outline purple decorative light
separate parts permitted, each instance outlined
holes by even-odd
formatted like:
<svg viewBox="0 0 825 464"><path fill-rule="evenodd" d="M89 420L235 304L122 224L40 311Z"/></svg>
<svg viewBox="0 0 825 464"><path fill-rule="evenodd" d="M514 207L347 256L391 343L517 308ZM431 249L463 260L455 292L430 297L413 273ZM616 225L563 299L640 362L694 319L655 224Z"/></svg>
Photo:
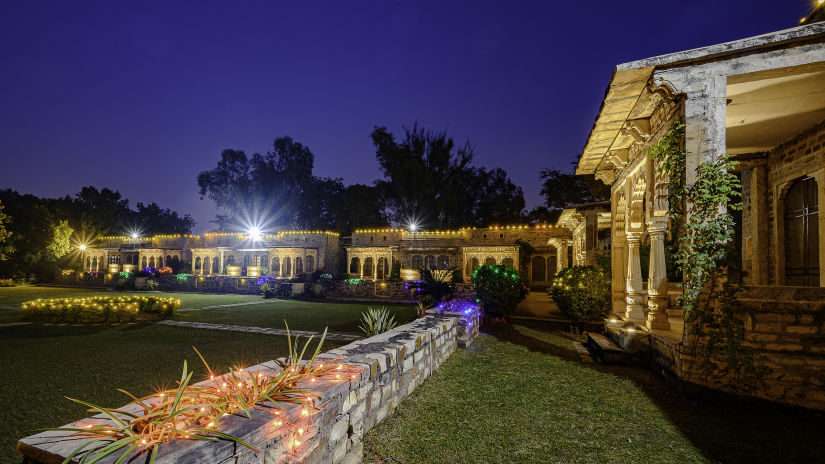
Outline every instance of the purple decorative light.
<svg viewBox="0 0 825 464"><path fill-rule="evenodd" d="M479 305L473 301L469 300L453 300L449 301L445 301L438 304L434 309L441 311L461 312L465 315L469 315L480 309Z"/></svg>

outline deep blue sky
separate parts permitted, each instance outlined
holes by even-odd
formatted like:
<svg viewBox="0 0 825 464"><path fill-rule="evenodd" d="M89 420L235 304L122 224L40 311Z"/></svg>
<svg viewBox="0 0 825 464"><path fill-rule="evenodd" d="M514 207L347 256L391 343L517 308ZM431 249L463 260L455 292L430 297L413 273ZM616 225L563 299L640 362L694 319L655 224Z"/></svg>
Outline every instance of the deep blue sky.
<svg viewBox="0 0 825 464"><path fill-rule="evenodd" d="M564 168L581 151L615 64L791 27L811 10L810 0L755 1L751 0L651 1L465 1L241 1L216 3L37 1L4 1L0 9L0 187L46 196L74 195L84 184L117 189L133 202L154 202L194 216L197 232L209 229L214 206L197 195L196 174L215 166L222 148L244 149L249 154L268 151L274 137L288 135L309 146L316 156L315 175L343 177L346 183L369 183L379 175L369 135L375 124L397 131L417 120L430 129L446 129L461 142L469 138L478 148L477 165L504 168L523 189L530 208L540 201L538 172L543 167Z"/></svg>

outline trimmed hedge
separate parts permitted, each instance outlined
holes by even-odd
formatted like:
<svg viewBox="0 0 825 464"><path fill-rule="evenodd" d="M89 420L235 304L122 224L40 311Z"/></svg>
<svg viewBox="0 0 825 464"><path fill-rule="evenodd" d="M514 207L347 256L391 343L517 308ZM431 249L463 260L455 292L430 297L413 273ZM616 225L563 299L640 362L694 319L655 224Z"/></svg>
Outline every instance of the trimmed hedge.
<svg viewBox="0 0 825 464"><path fill-rule="evenodd" d="M483 303L483 314L488 317L505 317L511 314L519 303L524 299L527 293L527 289L518 272L514 269L505 265L487 264L476 269L472 275L472 279L475 295L479 302Z"/></svg>
<svg viewBox="0 0 825 464"><path fill-rule="evenodd" d="M98 296L85 298L62 298L33 300L22 303L22 310L28 319L35 322L111 322L134 321L139 312L148 313L155 313L165 317L174 314L181 304L180 299L152 296Z"/></svg>
<svg viewBox="0 0 825 464"><path fill-rule="evenodd" d="M602 270L593 266L575 266L563 270L554 278L548 292L563 314L572 321L580 323L596 319L607 315L610 310L611 277Z"/></svg>

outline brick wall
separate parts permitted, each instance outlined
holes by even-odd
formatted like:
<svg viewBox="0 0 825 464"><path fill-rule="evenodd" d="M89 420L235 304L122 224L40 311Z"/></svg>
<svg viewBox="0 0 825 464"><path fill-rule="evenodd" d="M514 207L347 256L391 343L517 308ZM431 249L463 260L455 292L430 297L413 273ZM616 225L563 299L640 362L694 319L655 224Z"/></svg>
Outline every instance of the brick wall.
<svg viewBox="0 0 825 464"><path fill-rule="evenodd" d="M221 430L252 444L259 452L225 441L211 442L179 440L160 446L156 464L213 462L222 464L327 463L361 463L363 452L362 436L390 414L398 404L426 380L456 348L457 319L428 316L382 334L335 349L320 356L325 359L341 356L340 361L361 369L361 373L348 380L315 382L297 388L310 388L321 395L317 403L321 411L302 417L299 405L283 405L285 409L280 416L286 425L278 426L268 413L252 409L252 419L238 413L222 419ZM68 439L65 432L44 432L19 440L18 449L32 464L58 463L82 443L77 439ZM251 372L263 371L277 375L277 365L272 361L247 368ZM113 459L102 460L110 464Z"/></svg>
<svg viewBox="0 0 825 464"><path fill-rule="evenodd" d="M825 166L825 121L807 130L790 140L776 147L769 152L768 160L767 213L769 234L768 239L768 265L769 283L774 284L778 282L776 272L777 267L778 247L785 245L776 243L776 234L777 222L784 219L778 217L775 208L777 191L782 185L805 175L809 175ZM820 205L824 199L820 199Z"/></svg>
<svg viewBox="0 0 825 464"><path fill-rule="evenodd" d="M759 354L757 365L768 367L771 371L763 377L763 383L750 395L773 401L815 409L825 410L825 288L804 287L750 286L740 296L743 311L739 314L745 326L745 344L756 349ZM667 376L714 388L727 389L717 376L705 379L698 355L696 363L691 369L692 354L682 343L656 333L649 333L653 368Z"/></svg>

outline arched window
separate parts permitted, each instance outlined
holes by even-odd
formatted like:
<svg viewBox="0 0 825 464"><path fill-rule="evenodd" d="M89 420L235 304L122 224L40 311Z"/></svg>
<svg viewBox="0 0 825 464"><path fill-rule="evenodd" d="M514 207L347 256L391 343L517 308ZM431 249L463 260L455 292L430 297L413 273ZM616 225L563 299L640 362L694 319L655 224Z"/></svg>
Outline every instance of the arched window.
<svg viewBox="0 0 825 464"><path fill-rule="evenodd" d="M295 272L296 274L300 274L304 272L303 265L303 259L300 257L296 257L295 262Z"/></svg>
<svg viewBox="0 0 825 464"><path fill-rule="evenodd" d="M143 268L147 267L147 257L145 256L143 256L141 262L141 267Z"/></svg>
<svg viewBox="0 0 825 464"><path fill-rule="evenodd" d="M314 264L314 257L312 256L307 256L306 259L306 272L308 273L312 273L315 271Z"/></svg>
<svg viewBox="0 0 825 464"><path fill-rule="evenodd" d="M208 274L211 268L210 256L209 258L208 256L203 258L203 266L204 274Z"/></svg>
<svg viewBox="0 0 825 464"><path fill-rule="evenodd" d="M97 257L93 257L92 262L92 269L96 271L98 266L98 262Z"/></svg>
<svg viewBox="0 0 825 464"><path fill-rule="evenodd" d="M419 270L424 268L423 256L419 255L414 255L412 258L412 269Z"/></svg>
<svg viewBox="0 0 825 464"><path fill-rule="evenodd" d="M201 259L200 257L196 257L195 262L195 270L198 271L201 269Z"/></svg>
<svg viewBox="0 0 825 464"><path fill-rule="evenodd" d="M511 268L514 268L514 260L511 258L505 258L502 260L502 264Z"/></svg>
<svg viewBox="0 0 825 464"><path fill-rule="evenodd" d="M424 259L424 267L427 269L435 269L436 267L436 261L435 256L431 255L427 255Z"/></svg>
<svg viewBox="0 0 825 464"><path fill-rule="evenodd" d="M86 261L86 271L91 271L91 257L87 256Z"/></svg>
<svg viewBox="0 0 825 464"><path fill-rule="evenodd" d="M171 255L167 255L165 263L166 266L169 266L172 261L172 259Z"/></svg>
<svg viewBox="0 0 825 464"><path fill-rule="evenodd" d="M219 259L217 258L213 258L212 261L212 274L218 274L220 273L219 264Z"/></svg>
<svg viewBox="0 0 825 464"><path fill-rule="evenodd" d="M227 264L227 265L231 265L229 266L235 265L235 260L234 255L230 255L226 258Z"/></svg>
<svg viewBox="0 0 825 464"><path fill-rule="evenodd" d="M353 257L351 260L349 271L350 274L359 274L360 272L360 259L357 257Z"/></svg>
<svg viewBox="0 0 825 464"><path fill-rule="evenodd" d="M377 261L377 269L376 271L378 279L385 279L387 276L389 271L386 258L380 257Z"/></svg>
<svg viewBox="0 0 825 464"><path fill-rule="evenodd" d="M279 257L275 256L277 257L273 257L271 263L271 268L270 266L271 271L274 275L279 276L280 274L281 268L280 261Z"/></svg>
<svg viewBox="0 0 825 464"><path fill-rule="evenodd" d="M243 269L245 273L247 267L250 266L251 258L250 260L250 255L245 255L243 261Z"/></svg>
<svg viewBox="0 0 825 464"><path fill-rule="evenodd" d="M155 268L155 259L154 257L150 257L148 263L149 263L148 266L152 268Z"/></svg>
<svg viewBox="0 0 825 464"><path fill-rule="evenodd" d="M473 257L471 261L471 274L473 272L480 267L479 260L475 257Z"/></svg>
<svg viewBox="0 0 825 464"><path fill-rule="evenodd" d="M819 244L817 182L813 177L804 177L794 181L787 193L784 200L785 284L793 286L819 286L820 281L819 270Z"/></svg>
<svg viewBox="0 0 825 464"><path fill-rule="evenodd" d="M445 255L440 255L438 258L438 269L444 270L449 269L450 265L449 261L449 257Z"/></svg>
<svg viewBox="0 0 825 464"><path fill-rule="evenodd" d="M282 266L282 271L281 275L285 277L291 277L291 261L290 257L286 257L283 259Z"/></svg>
<svg viewBox="0 0 825 464"><path fill-rule="evenodd" d="M534 256L531 261L531 266L532 270L531 275L531 281L545 281L546 277L546 264L545 259L541 256Z"/></svg>
<svg viewBox="0 0 825 464"><path fill-rule="evenodd" d="M372 278L373 274L373 258L371 257L366 257L364 260L364 266L363 273L364 277L371 278Z"/></svg>
<svg viewBox="0 0 825 464"><path fill-rule="evenodd" d="M484 262L485 265L489 265L490 264L495 265L496 263L496 262L495 258L491 257L487 257Z"/></svg>

